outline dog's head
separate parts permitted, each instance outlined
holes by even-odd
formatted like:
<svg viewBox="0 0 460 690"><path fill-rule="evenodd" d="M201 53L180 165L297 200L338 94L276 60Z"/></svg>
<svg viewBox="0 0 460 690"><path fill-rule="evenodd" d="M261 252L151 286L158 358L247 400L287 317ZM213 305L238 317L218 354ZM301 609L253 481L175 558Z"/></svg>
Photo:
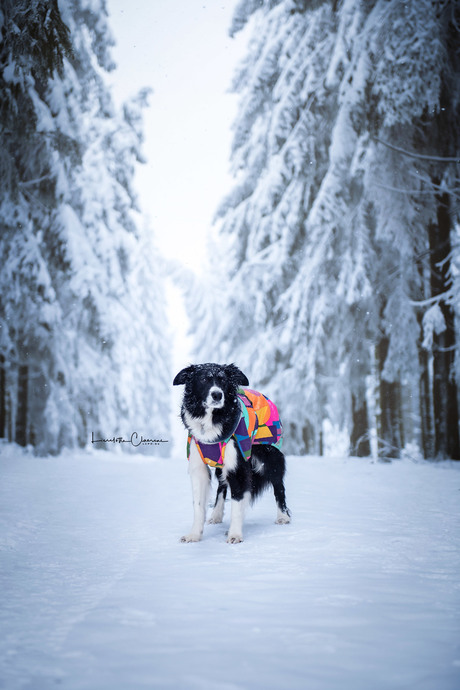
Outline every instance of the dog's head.
<svg viewBox="0 0 460 690"><path fill-rule="evenodd" d="M174 379L173 385L185 385L184 400L189 399L202 406L205 410L212 409L221 409L229 399L233 399L239 386L248 386L249 382L246 376L234 364L222 365L211 363L192 365L180 371Z"/></svg>

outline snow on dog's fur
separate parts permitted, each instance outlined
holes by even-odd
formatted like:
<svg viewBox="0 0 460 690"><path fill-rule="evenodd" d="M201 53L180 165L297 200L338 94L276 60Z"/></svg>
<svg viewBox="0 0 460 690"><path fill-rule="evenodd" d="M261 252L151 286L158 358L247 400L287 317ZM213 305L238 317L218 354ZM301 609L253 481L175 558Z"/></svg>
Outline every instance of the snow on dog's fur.
<svg viewBox="0 0 460 690"><path fill-rule="evenodd" d="M243 540L243 525L245 509L268 485L273 487L278 510L276 522L281 524L290 522L290 514L286 505L284 484L285 460L283 453L274 445L263 443L252 446L251 459L246 461L233 435L241 416L241 408L238 394L239 386L249 386L248 378L234 365L221 365L209 363L189 366L176 375L173 385L185 385L181 414L182 420L189 433L190 438L189 461L194 511L193 525L189 533L181 538L182 542L195 542L200 540L203 534L210 483L210 470L203 460L197 444L214 444L230 438L226 444L223 464L216 468L218 486L215 504L209 523L221 523L223 519L225 498L229 486L231 494L231 518L227 542L238 543Z"/></svg>

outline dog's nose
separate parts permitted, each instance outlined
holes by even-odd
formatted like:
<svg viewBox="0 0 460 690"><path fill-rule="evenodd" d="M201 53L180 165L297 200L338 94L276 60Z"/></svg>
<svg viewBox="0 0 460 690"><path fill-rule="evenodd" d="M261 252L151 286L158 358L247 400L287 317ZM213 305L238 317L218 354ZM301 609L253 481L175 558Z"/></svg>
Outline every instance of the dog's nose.
<svg viewBox="0 0 460 690"><path fill-rule="evenodd" d="M222 399L222 392L220 391L212 391L211 394L213 401L218 402Z"/></svg>

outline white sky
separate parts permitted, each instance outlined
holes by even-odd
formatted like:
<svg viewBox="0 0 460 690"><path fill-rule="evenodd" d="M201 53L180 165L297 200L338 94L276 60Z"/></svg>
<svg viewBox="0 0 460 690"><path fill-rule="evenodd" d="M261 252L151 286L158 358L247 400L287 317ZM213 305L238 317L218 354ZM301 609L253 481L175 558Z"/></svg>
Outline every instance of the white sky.
<svg viewBox="0 0 460 690"><path fill-rule="evenodd" d="M228 93L236 67L244 55L247 39L244 31L232 40L227 35L237 0L106 0L110 26L117 44L111 52L118 68L109 77L117 103L125 100L147 86L153 89L149 109L144 111L144 153L148 164L139 167L136 184L141 210L149 218L159 249L166 257L176 259L199 273L206 240L217 206L232 187L229 160L232 137L231 128L236 113L238 100L236 96ZM188 320L179 290L169 281L165 286L169 321L173 334L171 358L174 373L191 362L192 341L188 334ZM175 387L171 414L172 438L183 439L183 431L177 412L180 406L181 387Z"/></svg>
<svg viewBox="0 0 460 690"><path fill-rule="evenodd" d="M227 36L236 0L107 0L110 24L117 44L112 52L118 67L110 78L117 101L124 100L146 85L153 88L149 109L144 112L145 155L149 162L138 173L136 186L142 210L150 219L159 248L166 256L178 259L198 271L206 235L219 202L232 187L229 166L231 127L236 111L237 97L228 92L235 69L244 52L246 41L244 33L233 40Z"/></svg>

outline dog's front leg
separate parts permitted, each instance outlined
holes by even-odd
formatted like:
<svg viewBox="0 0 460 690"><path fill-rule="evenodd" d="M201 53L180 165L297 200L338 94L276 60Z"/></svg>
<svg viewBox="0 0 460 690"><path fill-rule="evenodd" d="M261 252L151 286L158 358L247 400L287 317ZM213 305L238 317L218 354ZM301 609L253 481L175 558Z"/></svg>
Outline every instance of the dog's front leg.
<svg viewBox="0 0 460 690"><path fill-rule="evenodd" d="M231 516L227 542L233 544L243 542L243 527L245 511L251 500L251 495L250 488L251 484L250 467L239 455L234 442L233 441L228 444L225 458L226 476L231 492Z"/></svg>
<svg viewBox="0 0 460 690"><path fill-rule="evenodd" d="M227 542L233 544L243 542L243 529L244 517L247 506L249 505L251 496L249 491L246 491L241 498L234 499L232 496L231 505L231 520L227 540Z"/></svg>
<svg viewBox="0 0 460 690"><path fill-rule="evenodd" d="M189 467L189 473L191 478L193 502L194 514L194 520L190 533L181 538L181 542L196 542L200 541L203 533L210 483L210 473L208 467L202 460L197 449L194 441L192 441L190 450Z"/></svg>

